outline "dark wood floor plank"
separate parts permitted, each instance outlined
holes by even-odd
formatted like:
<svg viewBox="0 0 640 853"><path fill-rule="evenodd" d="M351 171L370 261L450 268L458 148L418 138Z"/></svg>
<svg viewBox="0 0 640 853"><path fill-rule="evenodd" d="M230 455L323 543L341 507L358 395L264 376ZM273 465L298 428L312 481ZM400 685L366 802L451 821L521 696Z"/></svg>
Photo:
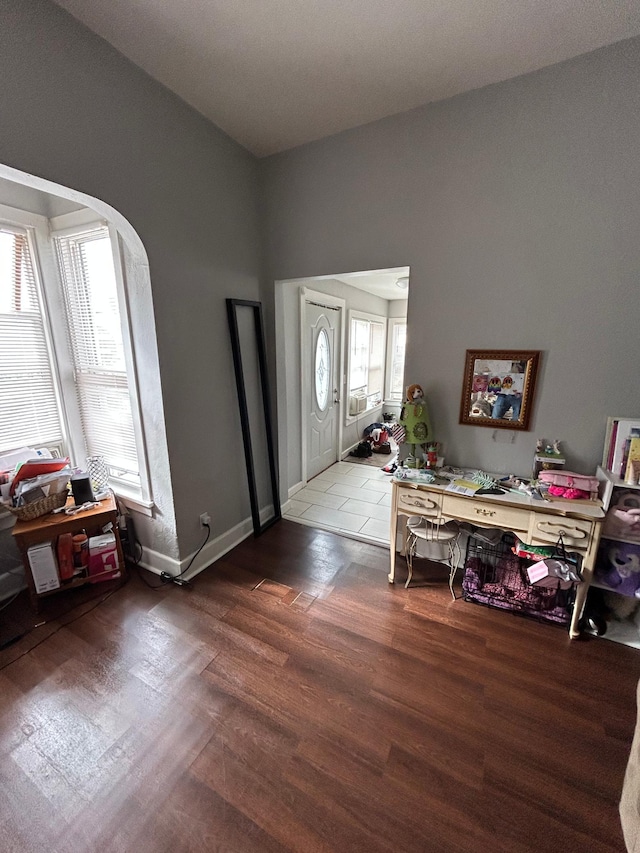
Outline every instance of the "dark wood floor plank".
<svg viewBox="0 0 640 853"><path fill-rule="evenodd" d="M384 761L391 743L370 714L363 695L357 689L335 692L330 684L299 668L277 667L229 653L221 653L203 674L217 686L279 723L300 732L308 728L325 730L347 743L355 750Z"/></svg>
<svg viewBox="0 0 640 853"><path fill-rule="evenodd" d="M195 579L192 588L147 589L134 573L130 582L94 608L54 620L0 658L0 743L0 850L34 853L298 853L624 853L617 804L635 721L635 688L640 675L640 652L594 637L571 643L564 629L450 598L445 571L437 568L408 588L387 584L387 550L284 521L240 545Z"/></svg>
<svg viewBox="0 0 640 853"><path fill-rule="evenodd" d="M258 768L233 759L222 737L214 736L192 766L190 772L198 780L209 787L249 820L287 849L305 851L312 853L326 853L333 848L326 845L321 836L307 825L303 815L298 813L291 801L291 794L287 787L278 777L266 778Z"/></svg>
<svg viewBox="0 0 640 853"><path fill-rule="evenodd" d="M291 848L285 848L275 838L264 831L209 786L198 781L188 770L178 781L169 796L159 803L153 817L148 816L144 827L129 848L139 853L285 853Z"/></svg>

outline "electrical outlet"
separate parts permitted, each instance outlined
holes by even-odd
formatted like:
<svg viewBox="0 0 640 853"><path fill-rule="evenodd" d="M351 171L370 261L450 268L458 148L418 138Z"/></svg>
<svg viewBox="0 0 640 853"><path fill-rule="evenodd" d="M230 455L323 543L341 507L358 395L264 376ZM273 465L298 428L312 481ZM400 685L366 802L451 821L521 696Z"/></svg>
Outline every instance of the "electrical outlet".
<svg viewBox="0 0 640 853"><path fill-rule="evenodd" d="M211 519L210 514L205 512L200 515L200 523L201 527L210 526L211 522Z"/></svg>

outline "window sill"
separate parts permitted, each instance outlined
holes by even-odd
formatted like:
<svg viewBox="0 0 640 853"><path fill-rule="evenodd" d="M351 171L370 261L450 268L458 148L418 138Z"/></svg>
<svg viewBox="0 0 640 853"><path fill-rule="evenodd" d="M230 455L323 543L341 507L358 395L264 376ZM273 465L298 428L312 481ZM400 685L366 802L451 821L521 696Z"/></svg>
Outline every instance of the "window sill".
<svg viewBox="0 0 640 853"><path fill-rule="evenodd" d="M151 517L153 516L153 509L155 505L153 501L144 499L141 495L134 490L120 484L112 483L111 486L118 500L129 510Z"/></svg>
<svg viewBox="0 0 640 853"><path fill-rule="evenodd" d="M345 425L349 426L360 421L368 416L380 411L383 407L383 402L374 406L356 415L347 415L345 419ZM364 425L368 425L371 421Z"/></svg>

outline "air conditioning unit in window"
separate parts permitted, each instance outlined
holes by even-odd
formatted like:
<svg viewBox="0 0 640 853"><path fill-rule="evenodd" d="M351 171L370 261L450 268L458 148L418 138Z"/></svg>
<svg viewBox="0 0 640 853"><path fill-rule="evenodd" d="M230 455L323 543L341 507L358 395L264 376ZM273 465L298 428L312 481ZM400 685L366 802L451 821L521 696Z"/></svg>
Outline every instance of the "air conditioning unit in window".
<svg viewBox="0 0 640 853"><path fill-rule="evenodd" d="M350 394L349 403L349 415L356 415L365 411L367 407L367 397L364 393Z"/></svg>
<svg viewBox="0 0 640 853"><path fill-rule="evenodd" d="M366 409L374 408L382 403L381 394L379 392L372 394L368 395L366 399L367 401Z"/></svg>

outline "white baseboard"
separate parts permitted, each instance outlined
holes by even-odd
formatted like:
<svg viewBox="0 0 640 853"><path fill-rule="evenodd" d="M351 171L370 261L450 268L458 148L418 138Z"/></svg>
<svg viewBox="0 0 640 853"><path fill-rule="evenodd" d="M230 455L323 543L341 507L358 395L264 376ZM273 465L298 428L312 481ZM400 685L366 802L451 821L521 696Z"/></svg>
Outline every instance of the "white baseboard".
<svg viewBox="0 0 640 853"><path fill-rule="evenodd" d="M289 500L298 492L302 490L307 484L301 481L289 488L288 492L288 496Z"/></svg>
<svg viewBox="0 0 640 853"><path fill-rule="evenodd" d="M183 577L187 580L191 579L215 562L247 538L253 534L252 519L248 518L224 533L209 541L194 560L193 564ZM181 560L171 558L143 546L142 557L139 564L144 568L159 575L164 572L174 576L180 575L186 568L194 557L195 551ZM267 509L261 512L261 519L273 516L273 509Z"/></svg>
<svg viewBox="0 0 640 853"><path fill-rule="evenodd" d="M281 512L283 516L286 514L289 509L291 505L291 500L287 500L284 504L281 505Z"/></svg>
<svg viewBox="0 0 640 853"><path fill-rule="evenodd" d="M359 444L360 440L342 452L341 457L340 457L342 462L343 461L350 455L351 451L355 450Z"/></svg>

